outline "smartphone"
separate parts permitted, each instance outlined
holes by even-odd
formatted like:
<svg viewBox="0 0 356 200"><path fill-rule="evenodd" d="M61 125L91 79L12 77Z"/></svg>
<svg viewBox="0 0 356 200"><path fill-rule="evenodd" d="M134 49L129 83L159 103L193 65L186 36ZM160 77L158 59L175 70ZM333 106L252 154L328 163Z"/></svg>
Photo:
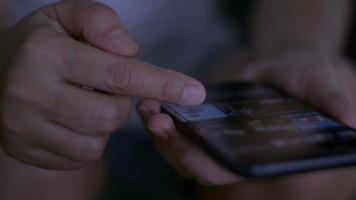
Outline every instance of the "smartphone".
<svg viewBox="0 0 356 200"><path fill-rule="evenodd" d="M184 107L162 102L162 110L173 118L179 131L184 134L203 149L213 158L229 169L241 175L251 177L269 177L301 172L347 166L356 164L356 131L349 127L310 107L274 88L260 83L230 83L226 84L207 86L207 99L202 105Z"/></svg>

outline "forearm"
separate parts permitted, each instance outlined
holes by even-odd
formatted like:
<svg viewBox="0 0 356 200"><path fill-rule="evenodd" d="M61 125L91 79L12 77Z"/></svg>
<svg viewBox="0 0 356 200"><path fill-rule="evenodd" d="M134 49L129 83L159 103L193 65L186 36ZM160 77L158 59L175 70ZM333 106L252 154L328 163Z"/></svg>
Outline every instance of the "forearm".
<svg viewBox="0 0 356 200"><path fill-rule="evenodd" d="M256 55L262 57L282 51L289 48L304 48L319 51L322 55L333 56L340 54L343 47L345 36L349 22L350 8L351 1L347 0L338 0L340 1L331 0L256 0L250 22L251 33L251 47Z"/></svg>

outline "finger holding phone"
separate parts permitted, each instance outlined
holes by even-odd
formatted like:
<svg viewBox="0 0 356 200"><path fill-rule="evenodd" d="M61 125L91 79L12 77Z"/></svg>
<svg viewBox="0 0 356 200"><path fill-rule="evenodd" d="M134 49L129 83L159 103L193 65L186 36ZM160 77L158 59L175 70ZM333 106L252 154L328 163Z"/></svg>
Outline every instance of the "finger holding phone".
<svg viewBox="0 0 356 200"><path fill-rule="evenodd" d="M256 3L253 10L251 42L247 50L234 57L220 66L212 73L214 77L221 77L219 81L259 81L266 82L324 112L351 127L356 128L356 114L354 107L356 100L353 86L356 82L355 73L351 66L341 55L341 51L349 18L349 1L344 0L338 3L329 1L321 3L317 1L277 1L273 3L263 2ZM171 117L162 113L157 102L145 99L137 106L148 128L152 134L163 157L175 166L181 173L202 183L217 185L222 185L239 182L239 177L216 162L187 139L178 131ZM292 13L300 13L296 16Z"/></svg>

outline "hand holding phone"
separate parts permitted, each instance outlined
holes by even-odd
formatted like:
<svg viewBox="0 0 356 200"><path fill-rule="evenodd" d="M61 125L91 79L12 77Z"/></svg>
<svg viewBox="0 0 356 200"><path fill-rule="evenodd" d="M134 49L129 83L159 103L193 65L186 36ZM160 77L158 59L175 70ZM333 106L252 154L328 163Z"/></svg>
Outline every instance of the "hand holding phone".
<svg viewBox="0 0 356 200"><path fill-rule="evenodd" d="M215 160L237 174L247 176L257 177L272 176L351 165L356 163L356 132L352 129L309 107L281 92L271 87L257 83L236 83L207 87L207 103L197 106L184 107L163 103L164 112L172 116L178 129L207 152Z"/></svg>

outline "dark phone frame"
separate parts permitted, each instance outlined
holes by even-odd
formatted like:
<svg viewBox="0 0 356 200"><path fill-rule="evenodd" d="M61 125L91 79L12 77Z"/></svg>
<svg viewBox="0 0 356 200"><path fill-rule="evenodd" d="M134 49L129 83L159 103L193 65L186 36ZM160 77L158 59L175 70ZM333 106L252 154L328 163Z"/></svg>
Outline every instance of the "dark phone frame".
<svg viewBox="0 0 356 200"><path fill-rule="evenodd" d="M170 115L173 119L179 131L201 147L205 151L215 160L237 174L249 177L270 177L286 175L304 172L335 168L351 166L356 164L356 150L352 151L353 152L347 151L337 153L333 152L327 153L321 156L314 155L301 158L281 161L274 161L263 163L246 164L242 163L237 160L230 157L220 148L206 140L196 133L185 123L177 118L172 114L175 112L163 103L162 104L162 112Z"/></svg>

